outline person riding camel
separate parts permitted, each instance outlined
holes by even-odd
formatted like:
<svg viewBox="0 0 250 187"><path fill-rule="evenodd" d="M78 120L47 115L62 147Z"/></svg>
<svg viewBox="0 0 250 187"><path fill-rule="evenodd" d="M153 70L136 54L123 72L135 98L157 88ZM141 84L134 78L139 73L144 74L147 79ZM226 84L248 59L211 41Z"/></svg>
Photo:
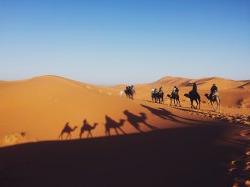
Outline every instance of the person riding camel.
<svg viewBox="0 0 250 187"><path fill-rule="evenodd" d="M159 88L159 93L163 92L163 91L162 88L163 90L162 86Z"/></svg>
<svg viewBox="0 0 250 187"><path fill-rule="evenodd" d="M195 83L193 83L193 86L192 91L197 93L197 84Z"/></svg>
<svg viewBox="0 0 250 187"><path fill-rule="evenodd" d="M197 89L197 84L195 83L193 83L193 85L192 89L190 93L192 93L198 97L200 97L200 96Z"/></svg>
<svg viewBox="0 0 250 187"><path fill-rule="evenodd" d="M171 94L174 95L178 95L179 94L179 90L176 85L175 87L174 85L174 87Z"/></svg>
<svg viewBox="0 0 250 187"><path fill-rule="evenodd" d="M152 91L152 93L157 93L157 88L153 88Z"/></svg>
<svg viewBox="0 0 250 187"><path fill-rule="evenodd" d="M130 88L131 93L135 93L134 86L135 85L131 85Z"/></svg>
<svg viewBox="0 0 250 187"><path fill-rule="evenodd" d="M211 98L215 96L218 92L218 86L217 88L216 84L213 84L210 90L210 94L209 97Z"/></svg>
<svg viewBox="0 0 250 187"><path fill-rule="evenodd" d="M129 89L129 85L126 85L126 86L125 90L128 91Z"/></svg>

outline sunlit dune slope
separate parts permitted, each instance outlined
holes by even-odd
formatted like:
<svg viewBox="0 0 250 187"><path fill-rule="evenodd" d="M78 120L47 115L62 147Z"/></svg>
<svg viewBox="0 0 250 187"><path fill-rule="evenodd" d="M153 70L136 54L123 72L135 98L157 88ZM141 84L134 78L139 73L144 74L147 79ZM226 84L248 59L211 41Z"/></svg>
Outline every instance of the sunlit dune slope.
<svg viewBox="0 0 250 187"><path fill-rule="evenodd" d="M57 139L65 123L68 121L71 127L77 126L78 127L72 134L72 138L78 138L83 121L85 118L92 127L94 123L98 123L97 127L91 131L94 137L105 135L105 124L112 124L118 127L124 119L125 121L121 127L122 131L117 128L119 134L126 133L140 133L159 128L174 128L197 123L206 120L200 116L191 115L187 112L169 107L169 100L167 97L164 105L151 103L150 90L155 87L162 86L166 94L171 92L172 87L175 85L179 86L180 90L181 103L183 107L190 108L190 101L182 95L190 91L192 82L197 82L200 93L202 97L202 109L211 110L211 106L207 103L204 93L208 92L210 86L215 82L219 86L223 109L223 112L231 113L235 107L237 114L239 110L244 112L244 114L248 114L247 110L250 105L250 90L246 81L234 81L215 78L210 78L198 80L194 80L182 78L166 77L159 81L148 84L141 84L135 85L136 89L135 101L130 100L119 93L124 89L125 85L113 86L114 87L96 86L56 76L43 76L19 81L0 81L0 145L6 145L29 141L52 140ZM111 127L111 135L118 134ZM86 133L82 136L86 138Z"/></svg>
<svg viewBox="0 0 250 187"><path fill-rule="evenodd" d="M159 128L164 128L163 124L166 123L163 118L152 114L152 108L143 107L139 101L132 101L114 94L109 89L86 84L55 76L44 76L22 81L5 82L0 85L0 129L1 144L9 144L17 142L21 139L17 133L25 132L27 141L32 141L50 139L57 139L61 130L66 122L70 123L71 127L79 126L72 134L74 138L78 138L83 119L86 119L92 126L95 122L99 124L93 131L93 136L101 136L105 135L105 131L106 115L118 124L121 119L127 120L122 127L125 133L131 133L151 130L151 126L146 125L140 125L138 130L136 122L131 125L127 119L131 121L145 122L151 124L155 124ZM114 130L111 128L111 134L114 134ZM169 126L171 126L171 121L168 122ZM127 113L123 112L127 109Z"/></svg>

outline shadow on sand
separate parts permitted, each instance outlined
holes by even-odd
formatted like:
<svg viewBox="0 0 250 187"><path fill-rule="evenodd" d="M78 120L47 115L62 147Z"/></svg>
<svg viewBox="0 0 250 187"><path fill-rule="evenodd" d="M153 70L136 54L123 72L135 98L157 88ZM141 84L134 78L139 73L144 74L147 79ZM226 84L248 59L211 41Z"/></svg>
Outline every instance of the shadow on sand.
<svg viewBox="0 0 250 187"><path fill-rule="evenodd" d="M238 155L242 154L241 149L236 145L222 142L222 137L232 129L228 126L219 124L215 126L191 126L180 128L175 128L153 131L145 133L89 139L66 141L54 141L31 143L13 146L4 148L0 148L0 187L23 186L61 186L59 187L80 186L106 186L110 187L115 186L151 186L164 187L168 186L175 187L185 186L200 187L224 187L233 186L227 175L227 163ZM233 131L230 133L237 133Z"/></svg>
<svg viewBox="0 0 250 187"><path fill-rule="evenodd" d="M196 122L199 122L199 120L195 120L192 119L179 116L178 116L167 110L163 108L158 108L158 109L150 107L150 106L145 105L141 104L141 106L147 109L153 114L156 116L157 116L163 119L172 121L183 124L189 125L193 125L194 120ZM204 121L200 121L200 122L205 124L205 122ZM181 121L181 120L185 120L186 121Z"/></svg>
<svg viewBox="0 0 250 187"><path fill-rule="evenodd" d="M155 130L159 128L152 126L154 125L150 125L147 121L147 118L146 114L141 112L141 113L138 114L140 115L136 115L132 113L127 110L126 110L123 112L125 116L126 114L127 120L135 129L136 129L140 132L143 133L142 129L141 131L141 126L142 124L149 128L151 130Z"/></svg>
<svg viewBox="0 0 250 187"><path fill-rule="evenodd" d="M107 115L105 115L105 134L106 136L110 136L111 135L111 131L112 129L117 133L115 134L119 135L119 130L122 134L126 134L124 130L122 128L123 124L124 126L125 121L124 119L120 119L120 120L121 121L117 122L109 116Z"/></svg>

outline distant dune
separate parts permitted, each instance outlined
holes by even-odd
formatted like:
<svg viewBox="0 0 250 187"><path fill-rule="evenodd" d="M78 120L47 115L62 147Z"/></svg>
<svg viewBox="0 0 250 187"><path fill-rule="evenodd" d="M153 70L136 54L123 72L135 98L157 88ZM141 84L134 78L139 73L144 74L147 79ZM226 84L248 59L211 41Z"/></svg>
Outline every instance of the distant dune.
<svg viewBox="0 0 250 187"><path fill-rule="evenodd" d="M250 84L250 81L238 81L226 79L218 77L213 77L198 79L191 79L175 77L171 77L167 76L153 83L156 85L160 85L159 84L169 87L169 86L188 87L192 86L192 85L195 81L199 87L199 89L203 90L209 90L212 84L216 84L220 89L221 90L238 88L239 87L244 87Z"/></svg>

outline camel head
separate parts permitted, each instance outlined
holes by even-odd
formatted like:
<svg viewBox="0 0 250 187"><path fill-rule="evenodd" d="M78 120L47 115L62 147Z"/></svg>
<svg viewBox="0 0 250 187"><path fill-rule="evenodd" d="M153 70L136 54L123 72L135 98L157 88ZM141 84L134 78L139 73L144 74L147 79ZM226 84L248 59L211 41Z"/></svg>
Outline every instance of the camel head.
<svg viewBox="0 0 250 187"><path fill-rule="evenodd" d="M190 98L189 94L185 93L187 94L184 94L185 97Z"/></svg>
<svg viewBox="0 0 250 187"><path fill-rule="evenodd" d="M169 94L167 94L167 97L171 98L171 95Z"/></svg>
<svg viewBox="0 0 250 187"><path fill-rule="evenodd" d="M98 124L99 123L94 123L94 129Z"/></svg>
<svg viewBox="0 0 250 187"><path fill-rule="evenodd" d="M206 93L205 96L208 100L209 98L209 94Z"/></svg>
<svg viewBox="0 0 250 187"><path fill-rule="evenodd" d="M122 126L123 126L126 120L122 119L120 119L119 125Z"/></svg>
<svg viewBox="0 0 250 187"><path fill-rule="evenodd" d="M73 131L79 127L75 126L74 126L73 130L72 128Z"/></svg>

